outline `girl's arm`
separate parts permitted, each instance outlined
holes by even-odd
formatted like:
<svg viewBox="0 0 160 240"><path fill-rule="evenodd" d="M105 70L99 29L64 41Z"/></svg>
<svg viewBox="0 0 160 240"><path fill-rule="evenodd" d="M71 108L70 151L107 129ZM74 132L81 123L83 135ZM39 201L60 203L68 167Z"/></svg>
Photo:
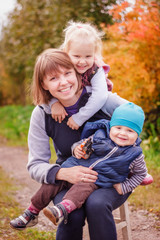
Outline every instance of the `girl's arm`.
<svg viewBox="0 0 160 240"><path fill-rule="evenodd" d="M80 108L79 112L71 116L74 121L78 126L82 126L84 122L88 120L91 117L98 111L100 110L107 100L108 95L108 91L106 82L105 75L103 68L99 68L98 72L95 74L91 80L91 96L90 96L88 101L84 107Z"/></svg>
<svg viewBox="0 0 160 240"><path fill-rule="evenodd" d="M115 109L121 105L128 102L129 101L125 99L120 97L121 96L117 95L117 93L108 92L108 96L107 100L101 109L104 113L111 117Z"/></svg>
<svg viewBox="0 0 160 240"><path fill-rule="evenodd" d="M121 194L125 194L132 191L139 185L140 185L143 180L146 176L147 175L147 171L146 164L144 160L144 155L142 154L131 163L130 168L132 175L131 177L126 179L123 183L116 184L113 186L117 189L116 190L120 187L121 187L121 193L118 191Z"/></svg>

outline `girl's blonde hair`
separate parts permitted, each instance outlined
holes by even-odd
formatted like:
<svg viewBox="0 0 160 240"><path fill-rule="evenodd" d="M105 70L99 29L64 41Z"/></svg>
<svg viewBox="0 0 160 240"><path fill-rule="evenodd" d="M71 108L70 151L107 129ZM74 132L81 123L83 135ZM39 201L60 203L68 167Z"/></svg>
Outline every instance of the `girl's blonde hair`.
<svg viewBox="0 0 160 240"><path fill-rule="evenodd" d="M79 41L83 41L87 39L87 38L92 41L95 45L95 55L98 59L102 60L102 40L101 40L104 33L99 31L97 28L89 23L86 23L69 21L66 28L64 30L65 37L64 42L61 46L61 50L62 49L66 52L68 52L70 48L72 41L76 40L77 39Z"/></svg>
<svg viewBox="0 0 160 240"><path fill-rule="evenodd" d="M49 91L44 89L43 86L43 81L45 77L53 73L53 72L58 73L60 73L60 67L67 69L74 69L76 73L78 83L78 87L77 92L81 87L81 77L76 71L73 64L72 63L68 54L63 51L55 49L49 48L51 49L44 50L37 58L34 69L32 87L31 85L31 90L33 98L33 102L35 105L40 104L47 104L54 96L51 95Z"/></svg>

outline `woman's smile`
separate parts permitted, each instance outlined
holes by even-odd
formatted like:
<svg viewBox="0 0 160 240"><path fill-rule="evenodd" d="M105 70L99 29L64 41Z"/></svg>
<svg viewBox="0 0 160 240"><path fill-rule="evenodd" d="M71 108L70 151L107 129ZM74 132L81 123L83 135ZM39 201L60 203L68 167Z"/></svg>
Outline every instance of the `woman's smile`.
<svg viewBox="0 0 160 240"><path fill-rule="evenodd" d="M71 90L72 86L70 86L64 89L59 90L60 92L67 93Z"/></svg>
<svg viewBox="0 0 160 240"><path fill-rule="evenodd" d="M43 85L44 89L49 91L52 96L57 99L65 106L69 106L74 105L77 100L77 96L78 82L76 74L74 69L68 69L61 67L59 67L59 71L57 72L53 72L46 76L44 80L43 81Z"/></svg>

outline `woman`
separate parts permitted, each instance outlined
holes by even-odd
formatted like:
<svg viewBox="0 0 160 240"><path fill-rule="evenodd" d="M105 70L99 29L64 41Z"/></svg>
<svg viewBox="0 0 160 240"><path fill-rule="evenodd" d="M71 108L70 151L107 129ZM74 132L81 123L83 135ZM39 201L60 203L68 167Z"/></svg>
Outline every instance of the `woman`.
<svg viewBox="0 0 160 240"><path fill-rule="evenodd" d="M96 172L86 167L79 166L68 168L61 168L60 164L68 158L71 154L71 148L72 144L80 139L82 128L78 130L73 130L67 126L67 118L61 123L56 122L51 116L50 107L46 105L51 99L53 97L57 98L64 107L68 114L68 117L77 112L86 103L89 96L89 89L81 88L81 84L79 75L76 72L67 54L61 51L53 49L48 49L41 54L38 58L35 66L33 83L32 88L34 103L42 106L36 106L32 113L28 137L29 151L29 156L28 169L32 178L41 183L58 184L59 180L64 180L73 184L83 181L88 182L95 182L98 176ZM106 189L98 189L91 194L81 209L76 210L69 215L68 223L66 224L62 223L58 226L56 240L82 240L83 226L84 226L86 216L88 222L90 237L91 240L113 240L117 240L115 224L112 213L113 210L123 204L130 194L123 195L119 195L114 188L110 188ZM126 102L126 100L122 99L115 94L109 93L106 104L103 107L103 111L100 111L92 117L89 121L92 121L108 117L105 113L112 115L115 108L121 104ZM49 162L51 155L49 141L50 136L52 138L58 158L55 164L50 164ZM61 201L67 189L59 193L54 199L54 203L57 203Z"/></svg>

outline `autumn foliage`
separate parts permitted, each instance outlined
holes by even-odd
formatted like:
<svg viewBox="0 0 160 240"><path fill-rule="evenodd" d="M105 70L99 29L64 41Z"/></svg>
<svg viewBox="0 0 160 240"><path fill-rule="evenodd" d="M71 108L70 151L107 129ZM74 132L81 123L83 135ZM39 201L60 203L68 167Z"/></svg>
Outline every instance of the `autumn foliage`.
<svg viewBox="0 0 160 240"><path fill-rule="evenodd" d="M146 0L136 0L135 4L131 6L128 2L123 2L122 4L116 5L110 10L110 15L111 13L115 22L114 25L103 27L109 37L108 41L104 42L104 60L111 65L111 70L110 77L114 83L114 91L118 92L121 96L142 106L145 112L150 112L157 111L160 105L160 10L158 2Z"/></svg>

